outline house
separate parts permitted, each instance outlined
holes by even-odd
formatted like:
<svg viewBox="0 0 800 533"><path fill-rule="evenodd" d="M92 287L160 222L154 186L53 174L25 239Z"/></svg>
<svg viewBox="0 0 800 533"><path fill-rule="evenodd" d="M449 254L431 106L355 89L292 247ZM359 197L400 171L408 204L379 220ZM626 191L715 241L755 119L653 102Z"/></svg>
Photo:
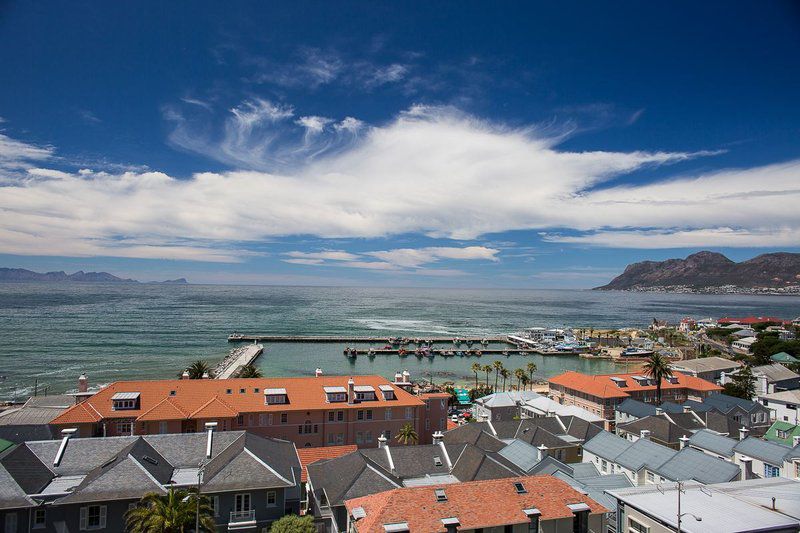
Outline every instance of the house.
<svg viewBox="0 0 800 533"><path fill-rule="evenodd" d="M770 360L775 363L779 363L785 365L790 364L788 365L795 364L800 362L797 358L785 352L779 352L770 356Z"/></svg>
<svg viewBox="0 0 800 533"><path fill-rule="evenodd" d="M59 437L58 432L53 430L48 423L53 419L75 404L75 398L68 395L51 395L47 396L32 396L22 405L9 408L0 412L0 437L15 443L20 443L30 440L46 440Z"/></svg>
<svg viewBox="0 0 800 533"><path fill-rule="evenodd" d="M520 416L520 406L526 402L541 397L538 393L531 391L511 391L507 392L498 392L476 399L473 403L473 415L478 421L489 420L495 421L508 420L512 420Z"/></svg>
<svg viewBox="0 0 800 533"><path fill-rule="evenodd" d="M689 428L681 426L673 422L669 417L662 414L643 418L627 423L616 426L617 435L630 441L634 442L640 438L643 433L652 441L658 444L677 450L680 448L680 439L691 433L695 430L705 426L700 419L693 420L694 424Z"/></svg>
<svg viewBox="0 0 800 533"><path fill-rule="evenodd" d="M170 487L185 488L200 487L201 492L210 498L216 523L223 530L263 528L288 513L298 513L300 509L300 465L294 445L290 442L267 438L239 431L215 432L211 426L207 433L89 438L75 438L68 431L62 440L24 442L0 457L0 514L7 533L41 529L49 531L78 531L98 529L110 532L125 531L124 514L147 493L167 494Z"/></svg>
<svg viewBox="0 0 800 533"><path fill-rule="evenodd" d="M796 389L786 391L774 392L770 394L759 395L759 402L769 409L772 413L772 419L795 424L800 423L800 390Z"/></svg>
<svg viewBox="0 0 800 533"><path fill-rule="evenodd" d="M634 443L608 432L602 432L583 445L583 463L593 463L602 474L625 474L635 486L670 481L680 481L693 479L705 482L724 482L739 478L740 468L721 459L708 456L704 454L674 450L651 441L646 433L641 435Z"/></svg>
<svg viewBox="0 0 800 533"><path fill-rule="evenodd" d="M453 444L445 443L437 433L435 444L412 446L393 446L382 436L378 448L362 448L355 452L331 459L313 462L307 466L308 478L309 512L313 514L321 530L328 532L346 531L348 519L344 501L404 487L451 484L467 481L516 477L523 474L515 465L496 453L485 451L474 445L466 443Z"/></svg>
<svg viewBox="0 0 800 533"><path fill-rule="evenodd" d="M776 420L764 435L764 438L769 441L775 442L789 446L795 446L799 441L795 439L800 439L800 425L795 424L778 420Z"/></svg>
<svg viewBox="0 0 800 533"><path fill-rule="evenodd" d="M677 330L683 333L688 333L697 327L697 322L693 319L688 317L684 317L680 322Z"/></svg>
<svg viewBox="0 0 800 533"><path fill-rule="evenodd" d="M739 362L715 356L675 362L672 366L673 370L719 384L723 373L727 373L739 368L743 365Z"/></svg>
<svg viewBox="0 0 800 533"><path fill-rule="evenodd" d="M447 395L414 395L380 376L318 376L317 377L127 381L113 383L53 419L50 424L58 429L78 427L80 437L200 432L206 422L217 422L219 430L244 430L263 436L290 440L300 447L313 447L354 444L358 446L374 447L381 433L392 439L406 423L413 425L421 443L431 442L433 432L446 429Z"/></svg>
<svg viewBox="0 0 800 533"><path fill-rule="evenodd" d="M678 530L688 533L733 533L757 531L762 532L796 532L800 526L798 520L722 490L696 482L678 483L668 483L662 485L609 490L608 494L618 501L616 531L623 532L671 533Z"/></svg>
<svg viewBox="0 0 800 533"><path fill-rule="evenodd" d="M537 398L525 401L520 407L520 416L523 418L544 418L556 415L565 416L575 416L589 422L595 423L604 421L601 417L577 406L573 405L563 405L545 396L540 396Z"/></svg>
<svg viewBox="0 0 800 533"><path fill-rule="evenodd" d="M800 376L786 367L778 363L774 363L767 365L755 366L751 368L752 373L755 379L755 384L756 396L760 396L780 391L791 390L800 388ZM725 384L733 381L733 377L738 371L724 374L722 378L722 383Z"/></svg>
<svg viewBox="0 0 800 533"><path fill-rule="evenodd" d="M788 321L777 317L769 316L749 316L740 318L726 317L721 318L717 321L719 325L723 325L736 324L744 326L752 326L756 324L774 324L787 325Z"/></svg>
<svg viewBox="0 0 800 533"><path fill-rule="evenodd" d="M637 373L621 374L590 375L569 371L549 379L549 397L564 405L575 405L605 419L607 429L612 429L615 422L615 408L627 398L631 398L647 403L654 403L656 399L656 384L654 379ZM681 403L689 399L700 401L711 395L719 393L722 389L720 386L699 378L676 372L673 376L662 380L661 385L662 401Z"/></svg>
<svg viewBox="0 0 800 533"><path fill-rule="evenodd" d="M713 490L722 493L728 494L736 498L766 509L773 509L777 512L796 520L800 520L800 500L797 496L798 487L797 482L783 478L773 478L763 479L756 478L752 479L714 485Z"/></svg>
<svg viewBox="0 0 800 533"><path fill-rule="evenodd" d="M780 443L761 439L747 435L747 430L742 428L739 439L723 436L707 430L702 430L697 432L689 438L688 445L709 455L720 458L738 465L742 472L742 479L750 479L756 477L770 478L775 477L786 477L797 479L798 465L800 461L800 445L788 446Z"/></svg>
<svg viewBox="0 0 800 533"><path fill-rule="evenodd" d="M777 333L779 340L783 341L794 340L796 337L795 332L780 326L768 326L765 331L772 333Z"/></svg>
<svg viewBox="0 0 800 533"><path fill-rule="evenodd" d="M684 402L684 407L688 407L697 413L716 411L731 419L737 424L735 432L724 431L718 427L707 426L721 433L728 433L736 436L739 427L746 427L750 435L758 436L763 434L771 423L771 414L769 409L762 404L758 402L722 394L707 397L703 402L697 402L690 400Z"/></svg>
<svg viewBox="0 0 800 533"><path fill-rule="evenodd" d="M684 408L680 405L673 402L663 402L658 406L651 403L646 403L630 398L625 398L615 409L615 423L620 424L633 421L642 418L659 414L662 412L672 412L676 413L683 412Z"/></svg>
<svg viewBox="0 0 800 533"><path fill-rule="evenodd" d="M408 488L400 488L359 498L348 499L345 503L348 517L347 530L354 533L401 532L452 533L458 531L500 531L515 532L544 531L556 533L585 533L605 530L604 515L608 510L564 481L548 476L520 477Z"/></svg>
<svg viewBox="0 0 800 533"><path fill-rule="evenodd" d="M749 336L747 337L739 338L731 343L731 348L736 352L742 354L747 354L751 353L752 346L758 339L754 336Z"/></svg>
<svg viewBox="0 0 800 533"><path fill-rule="evenodd" d="M756 331L751 328L744 328L735 331L730 335L738 339L742 339L750 337L756 337Z"/></svg>

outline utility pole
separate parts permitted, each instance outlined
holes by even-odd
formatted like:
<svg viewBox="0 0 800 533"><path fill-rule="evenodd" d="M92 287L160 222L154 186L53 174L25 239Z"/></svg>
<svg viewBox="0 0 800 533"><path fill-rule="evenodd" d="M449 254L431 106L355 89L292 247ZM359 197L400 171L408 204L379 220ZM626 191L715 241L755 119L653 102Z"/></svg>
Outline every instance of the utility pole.
<svg viewBox="0 0 800 533"><path fill-rule="evenodd" d="M197 481L196 506L196 520L195 533L199 533L200 515L200 496L201 484L204 471L204 463L205 462L201 461L198 466Z"/></svg>
<svg viewBox="0 0 800 533"><path fill-rule="evenodd" d="M678 481L677 484L677 533L680 533L681 529L681 498L682 482Z"/></svg>

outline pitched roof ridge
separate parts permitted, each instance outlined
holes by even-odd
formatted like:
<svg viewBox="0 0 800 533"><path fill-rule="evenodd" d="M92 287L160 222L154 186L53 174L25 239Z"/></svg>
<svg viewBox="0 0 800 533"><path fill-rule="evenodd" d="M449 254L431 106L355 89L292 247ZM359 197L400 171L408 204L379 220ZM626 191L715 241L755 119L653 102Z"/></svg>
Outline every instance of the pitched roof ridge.
<svg viewBox="0 0 800 533"><path fill-rule="evenodd" d="M181 414L186 418L189 418L189 415L185 409L181 406L177 402L173 397L166 397L141 414L136 420L142 419L157 408L165 403L167 403L177 410Z"/></svg>
<svg viewBox="0 0 800 533"><path fill-rule="evenodd" d="M234 413L238 415L238 411L234 409L229 405L225 402L220 399L216 394L204 403L189 415L189 418L194 418L197 413L201 412L207 407L216 402L220 404L227 409Z"/></svg>

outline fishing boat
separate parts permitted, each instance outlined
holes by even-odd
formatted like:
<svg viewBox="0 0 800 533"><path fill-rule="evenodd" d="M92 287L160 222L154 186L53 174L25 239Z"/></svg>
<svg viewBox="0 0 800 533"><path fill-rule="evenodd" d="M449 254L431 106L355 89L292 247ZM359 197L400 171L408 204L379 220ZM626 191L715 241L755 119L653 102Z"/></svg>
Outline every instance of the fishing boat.
<svg viewBox="0 0 800 533"><path fill-rule="evenodd" d="M653 355L655 351L642 348L631 347L627 348L620 353L621 357L649 357Z"/></svg>

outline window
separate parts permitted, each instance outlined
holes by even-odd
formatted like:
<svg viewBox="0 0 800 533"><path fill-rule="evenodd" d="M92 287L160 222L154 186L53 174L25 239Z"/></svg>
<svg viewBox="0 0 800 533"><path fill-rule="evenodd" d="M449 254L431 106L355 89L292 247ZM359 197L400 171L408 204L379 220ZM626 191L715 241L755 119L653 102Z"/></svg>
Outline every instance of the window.
<svg viewBox="0 0 800 533"><path fill-rule="evenodd" d="M226 394L232 394L232 389L226 389Z"/></svg>
<svg viewBox="0 0 800 533"><path fill-rule="evenodd" d="M764 478L780 477L780 468L769 464L764 462Z"/></svg>
<svg viewBox="0 0 800 533"><path fill-rule="evenodd" d="M253 392L257 394L260 392L260 388L257 387L253 389Z"/></svg>
<svg viewBox="0 0 800 533"><path fill-rule="evenodd" d="M41 529L45 527L46 522L46 518L45 509L42 507L35 509L33 513L32 524L32 529Z"/></svg>
<svg viewBox="0 0 800 533"><path fill-rule="evenodd" d="M357 413L357 420L363 420L364 418L364 411L362 410L358 410Z"/></svg>
<svg viewBox="0 0 800 533"><path fill-rule="evenodd" d="M247 391L246 390L245 388L240 388L239 392L241 393L239 394L243 394Z"/></svg>
<svg viewBox="0 0 800 533"><path fill-rule="evenodd" d="M444 418L441 418L439 422L439 430L444 431L446 428L446 422Z"/></svg>
<svg viewBox="0 0 800 533"><path fill-rule="evenodd" d="M405 410L405 419L409 420L413 418L413 407L406 407Z"/></svg>
<svg viewBox="0 0 800 533"><path fill-rule="evenodd" d="M131 420L123 420L118 422L117 422L116 426L118 435L133 435L133 424Z"/></svg>
<svg viewBox="0 0 800 533"><path fill-rule="evenodd" d="M211 499L211 504L212 508L213 516L217 517L220 516L219 496L213 496Z"/></svg>
<svg viewBox="0 0 800 533"><path fill-rule="evenodd" d="M362 444L363 442L363 433L361 432L356 432L356 444Z"/></svg>
<svg viewBox="0 0 800 533"><path fill-rule="evenodd" d="M92 505L80 508L80 530L84 530L101 529L106 527L106 523L107 507L104 505Z"/></svg>
<svg viewBox="0 0 800 533"><path fill-rule="evenodd" d="M335 418L335 412L333 411L329 411L328 414L328 420L329 422L333 422Z"/></svg>
<svg viewBox="0 0 800 533"><path fill-rule="evenodd" d="M327 443L328 445L332 445L335 444L335 434L331 433L330 432L327 436Z"/></svg>
<svg viewBox="0 0 800 533"><path fill-rule="evenodd" d="M425 405L426 411L429 411L430 409L430 403L429 401L425 401Z"/></svg>
<svg viewBox="0 0 800 533"><path fill-rule="evenodd" d="M4 524L5 525L4 530L6 532L13 533L17 533L17 515L15 512L11 512L5 515Z"/></svg>
<svg viewBox="0 0 800 533"><path fill-rule="evenodd" d="M237 424L240 426L244 425L244 416L242 415L238 415L237 420Z"/></svg>
<svg viewBox="0 0 800 533"><path fill-rule="evenodd" d="M515 489L518 494L522 494L527 493L527 491L522 482L515 482L514 485Z"/></svg>
<svg viewBox="0 0 800 533"><path fill-rule="evenodd" d="M437 503L438 502L444 502L448 501L446 494L444 489L435 489L435 494Z"/></svg>
<svg viewBox="0 0 800 533"><path fill-rule="evenodd" d="M368 420L372 420L373 418L373 411L370 409L366 411L366 419Z"/></svg>
<svg viewBox="0 0 800 533"><path fill-rule="evenodd" d="M327 396L328 402L345 402L347 399L346 393L328 393Z"/></svg>
<svg viewBox="0 0 800 533"><path fill-rule="evenodd" d="M245 512L251 510L250 493L243 493L241 494L235 494L235 512Z"/></svg>
<svg viewBox="0 0 800 533"><path fill-rule="evenodd" d="M428 430L430 429L430 419L425 418L425 429Z"/></svg>
<svg viewBox="0 0 800 533"><path fill-rule="evenodd" d="M528 526L528 532L531 533L539 533L539 522L540 516L538 515L534 515L533 517L532 515Z"/></svg>
<svg viewBox="0 0 800 533"><path fill-rule="evenodd" d="M137 403L135 399L127 399L125 400L114 400L112 405L114 410L125 410L136 409L136 403Z"/></svg>
<svg viewBox="0 0 800 533"><path fill-rule="evenodd" d="M280 394L274 395L265 395L265 402L267 405L276 404L283 404L287 403L286 399L286 395Z"/></svg>
<svg viewBox="0 0 800 533"><path fill-rule="evenodd" d="M602 471L604 472L608 472L608 465L607 461L603 459L601 462L602 466Z"/></svg>
<svg viewBox="0 0 800 533"><path fill-rule="evenodd" d="M266 495L267 508L268 507L275 507L277 504L277 498L276 491L268 491Z"/></svg>
<svg viewBox="0 0 800 533"><path fill-rule="evenodd" d="M651 472L647 472L646 476L648 484L649 483L653 483L655 482L655 478L653 473Z"/></svg>
<svg viewBox="0 0 800 533"><path fill-rule="evenodd" d="M383 433L387 440L388 441L392 440L391 439L391 431L389 430L385 430L384 433Z"/></svg>
<svg viewBox="0 0 800 533"><path fill-rule="evenodd" d="M344 420L344 411L338 411L337 414L337 421L341 422L342 421Z"/></svg>
<svg viewBox="0 0 800 533"><path fill-rule="evenodd" d="M160 421L159 424L159 432L160 434L164 434L168 433L168 422L166 421Z"/></svg>
<svg viewBox="0 0 800 533"><path fill-rule="evenodd" d="M392 420L392 409L390 408L386 408L385 411L385 420Z"/></svg>
<svg viewBox="0 0 800 533"><path fill-rule="evenodd" d="M777 429L776 432L778 438L782 439L786 439L788 436L788 432L785 430L783 430Z"/></svg>
<svg viewBox="0 0 800 533"><path fill-rule="evenodd" d="M649 533L650 529L649 527L642 524L632 518L628 518L628 533Z"/></svg>
<svg viewBox="0 0 800 533"><path fill-rule="evenodd" d="M304 433L308 434L312 432L312 424L310 420L306 420L304 424Z"/></svg>
<svg viewBox="0 0 800 533"><path fill-rule="evenodd" d="M169 393L170 396L176 396L176 392L175 390L171 390Z"/></svg>
<svg viewBox="0 0 800 533"><path fill-rule="evenodd" d="M574 513L573 518L573 533L588 533L588 517L589 513L586 511L582 511Z"/></svg>
<svg viewBox="0 0 800 533"><path fill-rule="evenodd" d="M341 445L344 444L344 434L342 433L338 433L336 436L336 443L337 445Z"/></svg>
<svg viewBox="0 0 800 533"><path fill-rule="evenodd" d="M371 443L373 442L372 433L371 431L366 431L365 434L365 442L367 443Z"/></svg>
<svg viewBox="0 0 800 533"><path fill-rule="evenodd" d="M288 414L286 413L281 413L281 424L287 424L288 422Z"/></svg>

